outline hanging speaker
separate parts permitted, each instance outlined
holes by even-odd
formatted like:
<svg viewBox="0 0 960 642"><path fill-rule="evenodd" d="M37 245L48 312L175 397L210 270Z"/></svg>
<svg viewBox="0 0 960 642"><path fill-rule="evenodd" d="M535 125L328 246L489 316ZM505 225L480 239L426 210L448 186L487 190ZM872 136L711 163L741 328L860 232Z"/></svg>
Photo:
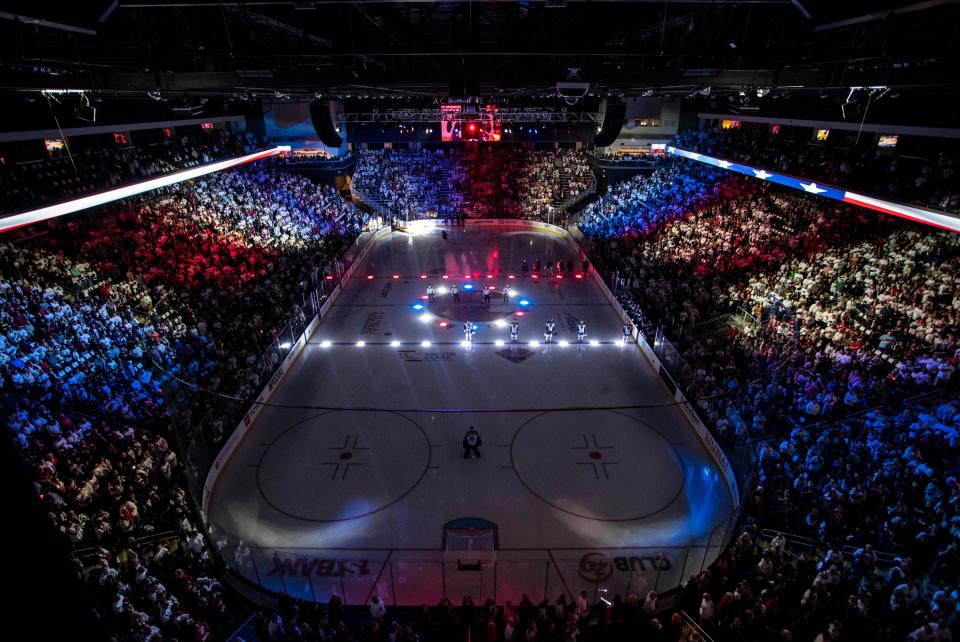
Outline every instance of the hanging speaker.
<svg viewBox="0 0 960 642"><path fill-rule="evenodd" d="M594 145L597 147L606 147L612 144L616 140L620 133L623 126L626 112L626 104L620 103L608 104L601 129L594 139Z"/></svg>
<svg viewBox="0 0 960 642"><path fill-rule="evenodd" d="M312 122L318 137L325 146L338 148L342 145L343 140L337 131L331 115L331 103L328 101L320 101L316 100L310 103L310 114Z"/></svg>

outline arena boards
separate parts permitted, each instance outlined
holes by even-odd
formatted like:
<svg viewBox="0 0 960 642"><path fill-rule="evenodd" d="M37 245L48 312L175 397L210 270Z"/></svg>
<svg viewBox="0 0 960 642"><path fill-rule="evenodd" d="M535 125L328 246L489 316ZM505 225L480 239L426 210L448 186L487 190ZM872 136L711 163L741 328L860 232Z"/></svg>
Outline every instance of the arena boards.
<svg viewBox="0 0 960 642"><path fill-rule="evenodd" d="M725 542L737 492L722 469L635 342L622 342L621 320L600 283L584 272L576 246L562 229L533 229L512 223L443 229L427 226L404 233L381 232L272 391L269 403L220 457L205 494L205 511L224 558L234 569L265 588L326 600L333 592L356 604L378 593L390 604L436 603L443 594L518 601L524 592L534 600L587 590L594 596L673 587L714 560ZM563 261L563 274L534 278L520 269L522 260ZM464 459L463 436L474 425L482 437L479 459ZM558 328L553 344L544 344L543 329L550 318ZM579 319L587 323L586 341L578 345L574 330ZM519 343L510 344L509 320L520 322ZM463 324L476 325L472 343L464 345ZM483 302L483 288L493 288L489 305Z"/></svg>

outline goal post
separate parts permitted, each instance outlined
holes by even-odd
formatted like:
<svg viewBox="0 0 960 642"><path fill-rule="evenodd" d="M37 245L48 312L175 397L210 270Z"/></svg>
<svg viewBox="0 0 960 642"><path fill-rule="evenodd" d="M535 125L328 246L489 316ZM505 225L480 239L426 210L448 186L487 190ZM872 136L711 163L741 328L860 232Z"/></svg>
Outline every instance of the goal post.
<svg viewBox="0 0 960 642"><path fill-rule="evenodd" d="M496 560L496 551L498 547L498 532L496 524L483 519L473 518L464 518L449 522L444 526L443 535L443 549L444 561L448 568L455 568L459 570L480 570L493 564Z"/></svg>

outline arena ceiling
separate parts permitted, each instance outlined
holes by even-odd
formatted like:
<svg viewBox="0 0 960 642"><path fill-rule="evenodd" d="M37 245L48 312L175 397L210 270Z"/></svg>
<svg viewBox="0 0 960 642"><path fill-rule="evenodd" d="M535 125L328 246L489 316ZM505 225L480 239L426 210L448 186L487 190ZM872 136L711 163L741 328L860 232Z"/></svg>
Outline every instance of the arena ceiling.
<svg viewBox="0 0 960 642"><path fill-rule="evenodd" d="M70 4L8 1L0 14L0 91L9 93L56 87L87 89L111 95L144 97L148 91L166 97L198 95L234 97L358 96L446 96L452 79L487 96L541 96L555 93L557 81L586 82L595 95L685 94L708 86L715 92L764 87L817 91L860 85L931 88L955 85L960 33L960 0L743 0L643 0L631 2L557 0L498 2L403 2L326 0L230 2L211 0L89 0Z"/></svg>

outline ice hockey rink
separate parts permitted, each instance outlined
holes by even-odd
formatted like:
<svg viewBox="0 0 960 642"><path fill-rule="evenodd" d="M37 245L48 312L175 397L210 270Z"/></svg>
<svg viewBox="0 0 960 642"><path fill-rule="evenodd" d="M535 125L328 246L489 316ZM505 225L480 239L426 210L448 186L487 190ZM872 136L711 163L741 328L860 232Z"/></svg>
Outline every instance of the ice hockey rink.
<svg viewBox="0 0 960 642"><path fill-rule="evenodd" d="M591 596L672 588L717 557L735 503L721 472L638 345L622 341L622 322L595 279L583 273L575 242L560 233L518 227L468 228L416 232L395 232L376 240L233 454L221 468L209 500L208 516L235 569L266 588L325 601L333 592L356 604L380 594L388 604L434 604L443 596L518 601L525 592L535 601L588 590ZM573 260L574 271L535 278L521 273L521 260ZM481 458L465 459L461 441L471 425L482 435ZM544 324L551 318L557 325L553 344L544 344ZM509 320L519 320L519 342L510 343ZM575 331L579 319L587 324L587 338L578 344ZM471 344L464 343L464 322L477 326ZM493 288L490 305L483 304L483 288ZM435 302L425 298L428 284L436 290ZM505 304L503 292L508 283L513 291ZM459 303L450 292L454 284L459 288Z"/></svg>

